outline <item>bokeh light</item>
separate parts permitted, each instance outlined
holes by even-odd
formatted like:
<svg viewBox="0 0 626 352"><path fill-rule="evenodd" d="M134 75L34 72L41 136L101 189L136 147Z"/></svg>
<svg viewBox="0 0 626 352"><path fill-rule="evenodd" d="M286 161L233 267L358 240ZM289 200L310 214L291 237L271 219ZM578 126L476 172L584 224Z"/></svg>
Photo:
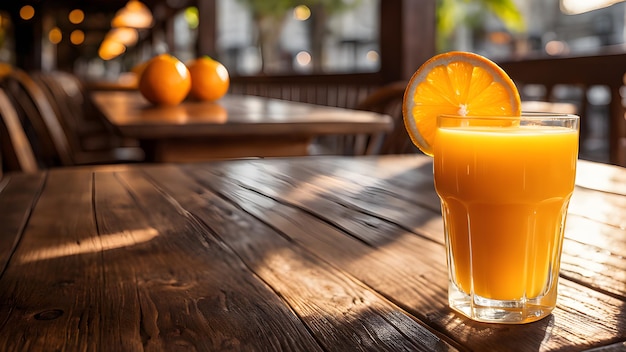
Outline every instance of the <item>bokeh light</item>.
<svg viewBox="0 0 626 352"><path fill-rule="evenodd" d="M20 13L19 11L20 17L24 20L29 20L33 18L35 14L35 9L30 5L26 5L22 7L21 6Z"/></svg>
<svg viewBox="0 0 626 352"><path fill-rule="evenodd" d="M299 5L294 8L293 12L294 18L300 21L304 21L310 18L311 14L311 12L310 8L305 5Z"/></svg>
<svg viewBox="0 0 626 352"><path fill-rule="evenodd" d="M378 62L380 58L380 56L378 52L374 50L369 50L366 55L366 59L370 62Z"/></svg>
<svg viewBox="0 0 626 352"><path fill-rule="evenodd" d="M184 16L185 19L190 29L195 29L198 27L199 23L199 11L197 7L193 6L185 9Z"/></svg>
<svg viewBox="0 0 626 352"><path fill-rule="evenodd" d="M55 27L51 29L48 35L49 41L54 44L57 44L61 42L63 36L61 30L57 27Z"/></svg>
<svg viewBox="0 0 626 352"><path fill-rule="evenodd" d="M554 56L561 55L569 53L569 48L567 44L565 42L557 40L553 40L548 42L545 46L545 50L548 55Z"/></svg>
<svg viewBox="0 0 626 352"><path fill-rule="evenodd" d="M71 11L68 16L69 21L74 24L79 24L83 22L85 16L83 11L79 9L75 9Z"/></svg>
<svg viewBox="0 0 626 352"><path fill-rule="evenodd" d="M84 31L76 29L78 30L73 30L70 34L70 42L75 45L79 45L83 43L85 38L85 36Z"/></svg>
<svg viewBox="0 0 626 352"><path fill-rule="evenodd" d="M295 58L296 58L296 61L299 66L306 66L310 64L312 59L311 54L305 51L300 51L302 52L298 52Z"/></svg>

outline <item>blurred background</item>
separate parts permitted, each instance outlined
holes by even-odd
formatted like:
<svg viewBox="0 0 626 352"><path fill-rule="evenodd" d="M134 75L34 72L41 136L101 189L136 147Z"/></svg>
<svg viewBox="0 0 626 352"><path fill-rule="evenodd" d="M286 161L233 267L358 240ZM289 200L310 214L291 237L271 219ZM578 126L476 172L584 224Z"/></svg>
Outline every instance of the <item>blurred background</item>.
<svg viewBox="0 0 626 352"><path fill-rule="evenodd" d="M170 52L184 61L197 56L208 54L222 61L234 75L376 72L381 69L381 41L395 38L381 38L381 28L393 25L393 21L414 20L430 22L436 28L425 33L404 33L409 39L422 40L425 35L436 36L432 49L426 44L423 49L438 51L463 50L473 51L497 59L535 55L557 55L586 54L624 43L625 4L619 1L569 0L448 0L416 1L420 6L409 6L415 13L401 17L381 19L385 6L396 6L398 1L362 0L145 0L55 0L3 1L0 7L0 60L29 69L60 69L72 71L89 78L114 79L157 53ZM396 40L408 40L399 36Z"/></svg>
<svg viewBox="0 0 626 352"><path fill-rule="evenodd" d="M571 103L585 116L585 144L581 146L583 155L590 159L620 163L625 159L624 119L610 120L621 111L623 71L613 55L623 53L626 12L624 2L614 0L136 0L15 0L0 3L0 61L30 71L69 71L96 87L100 84L133 85L137 67L156 54L168 52L185 61L203 55L208 55L222 62L229 70L232 82L230 91L353 108L361 98L375 88L394 82L407 80L420 64L436 53L451 50L466 50L482 54L502 64L518 83L523 99ZM549 67L580 67L558 59L594 56L610 55L610 64L597 63L559 73ZM339 93L347 85L367 88L350 98L341 97ZM545 66L541 77L529 78L539 63Z"/></svg>

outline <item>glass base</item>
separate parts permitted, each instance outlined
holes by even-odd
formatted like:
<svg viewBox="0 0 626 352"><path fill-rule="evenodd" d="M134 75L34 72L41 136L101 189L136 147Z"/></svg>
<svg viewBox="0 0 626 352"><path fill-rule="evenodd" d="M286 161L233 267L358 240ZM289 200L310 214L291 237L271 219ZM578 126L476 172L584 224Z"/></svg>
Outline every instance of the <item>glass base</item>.
<svg viewBox="0 0 626 352"><path fill-rule="evenodd" d="M547 297L543 296L535 299L513 300L500 300L490 299L475 295L471 296L459 290L452 282L449 286L449 304L452 309L473 320L481 322L508 324L523 324L533 322L541 319L549 315L554 308L554 304L544 304Z"/></svg>

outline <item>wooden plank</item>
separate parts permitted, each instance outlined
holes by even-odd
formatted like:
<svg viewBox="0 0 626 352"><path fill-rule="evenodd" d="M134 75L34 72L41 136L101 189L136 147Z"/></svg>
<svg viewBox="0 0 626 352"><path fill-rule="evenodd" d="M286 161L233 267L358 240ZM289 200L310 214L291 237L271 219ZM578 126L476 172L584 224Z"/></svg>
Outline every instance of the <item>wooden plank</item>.
<svg viewBox="0 0 626 352"><path fill-rule="evenodd" d="M93 200L94 216L98 226L99 238L102 248L101 256L102 266L101 270L102 283L99 289L102 300L97 303L102 318L102 326L107 328L100 331L100 335L96 339L100 345L116 349L125 349L140 350L154 342L144 330L148 329L150 316L142 311L140 307L139 288L136 268L127 263L136 256L140 256L139 252L146 247L146 243L156 236L156 231L147 224L143 213L130 198L130 192L115 177L114 169L108 171L102 170L94 174L94 183ZM122 317L116 312L124 312ZM110 345L106 346L106 341L110 341ZM128 221L132 217L132 225ZM116 217L120 213L124 215Z"/></svg>
<svg viewBox="0 0 626 352"><path fill-rule="evenodd" d="M304 158L293 164L292 159L274 160L270 163L258 162L253 165L237 163L217 164L213 172L227 173L244 177L253 176L261 190L278 194L289 194L289 201L295 204L305 205L299 199L306 200L310 193L323 200L317 202L327 201L332 207L334 203L339 203L348 208L356 208L392 222L397 222L397 218L404 218L404 228L412 229L420 227L419 234L443 244L444 240L441 234L442 222L440 215L439 199L434 190L432 180L432 166L429 162L429 158L400 158L400 163L388 162L396 158L384 158L380 160L373 158L359 158L358 170L348 169L355 164L347 162L351 157ZM286 168L297 172L301 180L312 179L316 182L308 182L297 189L292 186L294 181L292 176L285 176L282 171ZM407 217L407 207L421 209L412 217ZM348 220L340 214L328 213L336 218L337 224ZM330 172L320 173L321 168ZM431 170L430 175L422 170ZM431 210L425 212L423 208Z"/></svg>
<svg viewBox="0 0 626 352"><path fill-rule="evenodd" d="M626 229L626 197L616 194L597 191L582 187L577 187L574 192L568 210L569 214L573 214L618 228Z"/></svg>
<svg viewBox="0 0 626 352"><path fill-rule="evenodd" d="M102 298L97 288L102 285L100 258L100 248L91 205L92 176L89 172L81 173L73 171L59 170L48 174L46 185L33 210L18 246L9 265L0 279L0 322L0 350L62 350L67 349L92 350L99 349L96 342L102 319L97 307ZM21 182L25 192L37 190L37 186ZM29 205L23 205L22 210Z"/></svg>
<svg viewBox="0 0 626 352"><path fill-rule="evenodd" d="M377 225L369 228L361 225L363 217L346 211L342 204L338 204L333 210L324 199L346 188L333 187L330 181L321 182L321 187L326 189L328 193L299 201L300 190L311 188L310 184L325 178L321 177L307 183L307 175L294 172L294 166L290 165L288 174L278 175L268 172L269 168L261 161L252 163L229 164L223 169L215 165L195 175L198 182L210 183L209 172L229 178L249 193L261 194L275 203L254 208L259 202L227 195L229 199L269 224L293 236L296 227L311 236L318 237L332 232L329 228L301 222L284 229L287 219L293 219L295 215L284 215L281 221L271 217L281 206L303 210L318 220L334 226L342 222L339 218L355 219L345 221L342 230L361 240L344 243L338 234L318 242L314 247L308 241L302 245L312 250L319 256L350 273L423 320L428 321L439 331L451 331L456 339L467 341L478 350L506 347L511 350L537 349L541 346L529 346L523 342L531 343L529 336L543 336L547 327L558 332L542 345L540 350L553 350L567 347L578 350L609 340L624 338L625 334L624 323L621 315L623 300L604 295L566 280L561 280L562 292L560 296L568 305L559 306L550 318L515 329L494 325L487 326L468 321L450 312L446 307L447 303L445 275L445 256L442 245L437 249L426 244L431 242L413 243L416 237L400 233L388 234L389 227ZM580 297L585 297L584 311L578 310ZM210 186L223 191L225 187L222 181ZM485 340L485 331L495 338ZM310 165L320 172L319 164ZM415 209L406 209L410 217ZM371 240L376 236L382 237L381 241ZM439 265L432 265L433 261L439 261ZM344 250L343 255L336 252ZM429 262L426 266L421 260ZM354 262L356 267L349 266Z"/></svg>
<svg viewBox="0 0 626 352"><path fill-rule="evenodd" d="M605 192L618 194L621 195L626 195L626 168L612 165L597 163L581 160L579 160L577 169L576 182L577 186Z"/></svg>
<svg viewBox="0 0 626 352"><path fill-rule="evenodd" d="M417 318L427 320L429 312L447 308L446 295L447 280L444 247L419 236L415 236L409 231L350 209L343 209L338 205L320 197L308 198L306 202L317 204L305 208L301 205L292 203L274 193L261 192L252 183L242 183L238 176L231 181L236 182L240 187L226 187L222 179L215 180L202 171L194 174L195 180L213 189L251 214L279 230L291 240L314 252L326 260L343 268L348 268L351 274L362 279L367 278L366 283L393 289L399 277L408 282L419 281L413 285L421 287L414 293L429 304L429 309L417 314ZM377 264L381 267L395 268L393 273L380 276L378 268L372 270ZM331 218L318 216L320 209L337 215ZM411 246L395 246L400 239ZM429 273L418 272L422 268L429 268ZM294 189L298 189L298 184L293 184ZM412 250L419 247L417 253ZM235 175L228 174L229 178Z"/></svg>
<svg viewBox="0 0 626 352"><path fill-rule="evenodd" d="M389 195L391 189L399 189L401 192L394 192L393 196L440 213L440 201L434 189L432 158L417 154L410 155L390 156L381 158L377 157L362 157L358 163L346 162L347 158L337 157L332 158L327 157L313 162L319 166L333 171L332 176L356 184L365 189ZM302 165L305 169L311 167L308 163ZM307 172L314 172L314 168Z"/></svg>
<svg viewBox="0 0 626 352"><path fill-rule="evenodd" d="M626 262L623 256L617 253L591 245L586 244L573 240L565 240L563 246L560 274L563 277L599 291L618 297L622 299L626 298L626 273L623 268L626 267ZM592 234L593 238L593 232L585 234Z"/></svg>
<svg viewBox="0 0 626 352"><path fill-rule="evenodd" d="M104 295L122 298L105 303L107 315L120 311L126 312L127 320L108 325L117 327L119 338L112 341L129 341L140 346L131 349L178 350L183 349L212 350L231 349L252 350L321 350L297 317L267 285L257 278L235 254L204 225L184 210L169 196L164 194L135 171L113 174L96 174L96 208L101 231L109 236L130 237L128 242L136 244L103 253L105 286ZM232 221L228 214L221 214L222 221Z"/></svg>
<svg viewBox="0 0 626 352"><path fill-rule="evenodd" d="M622 341L624 342L619 342L612 344L595 348L588 350L584 352L623 352L626 348L626 341Z"/></svg>
<svg viewBox="0 0 626 352"><path fill-rule="evenodd" d="M0 184L0 278L4 271L20 240L33 207L37 200L45 179L45 173L29 174L17 174L11 173L4 176Z"/></svg>
<svg viewBox="0 0 626 352"><path fill-rule="evenodd" d="M346 274L323 261L284 237L284 233L279 232L239 209L243 204L234 205L211 193L203 190L199 184L176 170L155 169L150 175L187 211L191 212L211 228L228 246L232 248L251 269L289 303L292 308L303 320L323 348L329 350L349 350L358 347L370 350L419 350L426 351L455 349L433 333L419 324L401 310ZM217 177L203 174L212 179L204 181L219 184L220 189L224 191L236 186ZM287 224L289 232L299 230L297 224Z"/></svg>

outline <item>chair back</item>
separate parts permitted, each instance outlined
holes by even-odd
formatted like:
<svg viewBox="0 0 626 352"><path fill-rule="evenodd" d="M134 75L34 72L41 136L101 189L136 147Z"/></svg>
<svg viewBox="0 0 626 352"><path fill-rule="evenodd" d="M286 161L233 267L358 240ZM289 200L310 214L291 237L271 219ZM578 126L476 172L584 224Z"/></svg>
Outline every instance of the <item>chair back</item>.
<svg viewBox="0 0 626 352"><path fill-rule="evenodd" d="M89 96L89 92L79 77L72 73L63 71L53 71L49 72L29 72L29 74L47 95L55 110L58 118L65 130L70 144L75 151L86 152L118 149L123 148L136 148L140 145L137 140L121 137L105 120L101 113L93 104Z"/></svg>
<svg viewBox="0 0 626 352"><path fill-rule="evenodd" d="M77 92L66 92L59 80L65 80L66 76L49 73L37 72L29 72L28 75L39 88L46 98L53 110L57 119L62 127L71 149L75 151L83 149L81 141L82 128L83 108L83 96Z"/></svg>
<svg viewBox="0 0 626 352"><path fill-rule="evenodd" d="M1 167L0 170L11 171L34 172L38 170L37 162L29 141L20 121L18 113L13 104L5 92L4 89L0 88L0 137L1 141L0 150L0 154L4 159L0 158L0 163Z"/></svg>
<svg viewBox="0 0 626 352"><path fill-rule="evenodd" d="M371 136L357 140L356 154L395 154L418 153L419 149L413 144L405 128L403 120L402 109L403 99L406 86L406 82L394 82L381 87L373 92L357 105L356 109L386 114L392 117L394 126L392 131Z"/></svg>
<svg viewBox="0 0 626 352"><path fill-rule="evenodd" d="M30 75L33 79L42 89L48 97L50 101L54 102L53 106L56 111L58 116L63 117L62 122L65 128L72 134L77 136L80 135L85 115L84 111L85 97L78 82L74 80L71 74L62 72L30 72Z"/></svg>
<svg viewBox="0 0 626 352"><path fill-rule="evenodd" d="M53 106L44 92L26 72L16 69L6 76L3 83L7 92L13 96L15 102L24 117L22 120L26 122L32 130L34 136L31 140L37 156L45 167L58 166L66 166L73 165L72 154L72 148L63 127L58 119Z"/></svg>

